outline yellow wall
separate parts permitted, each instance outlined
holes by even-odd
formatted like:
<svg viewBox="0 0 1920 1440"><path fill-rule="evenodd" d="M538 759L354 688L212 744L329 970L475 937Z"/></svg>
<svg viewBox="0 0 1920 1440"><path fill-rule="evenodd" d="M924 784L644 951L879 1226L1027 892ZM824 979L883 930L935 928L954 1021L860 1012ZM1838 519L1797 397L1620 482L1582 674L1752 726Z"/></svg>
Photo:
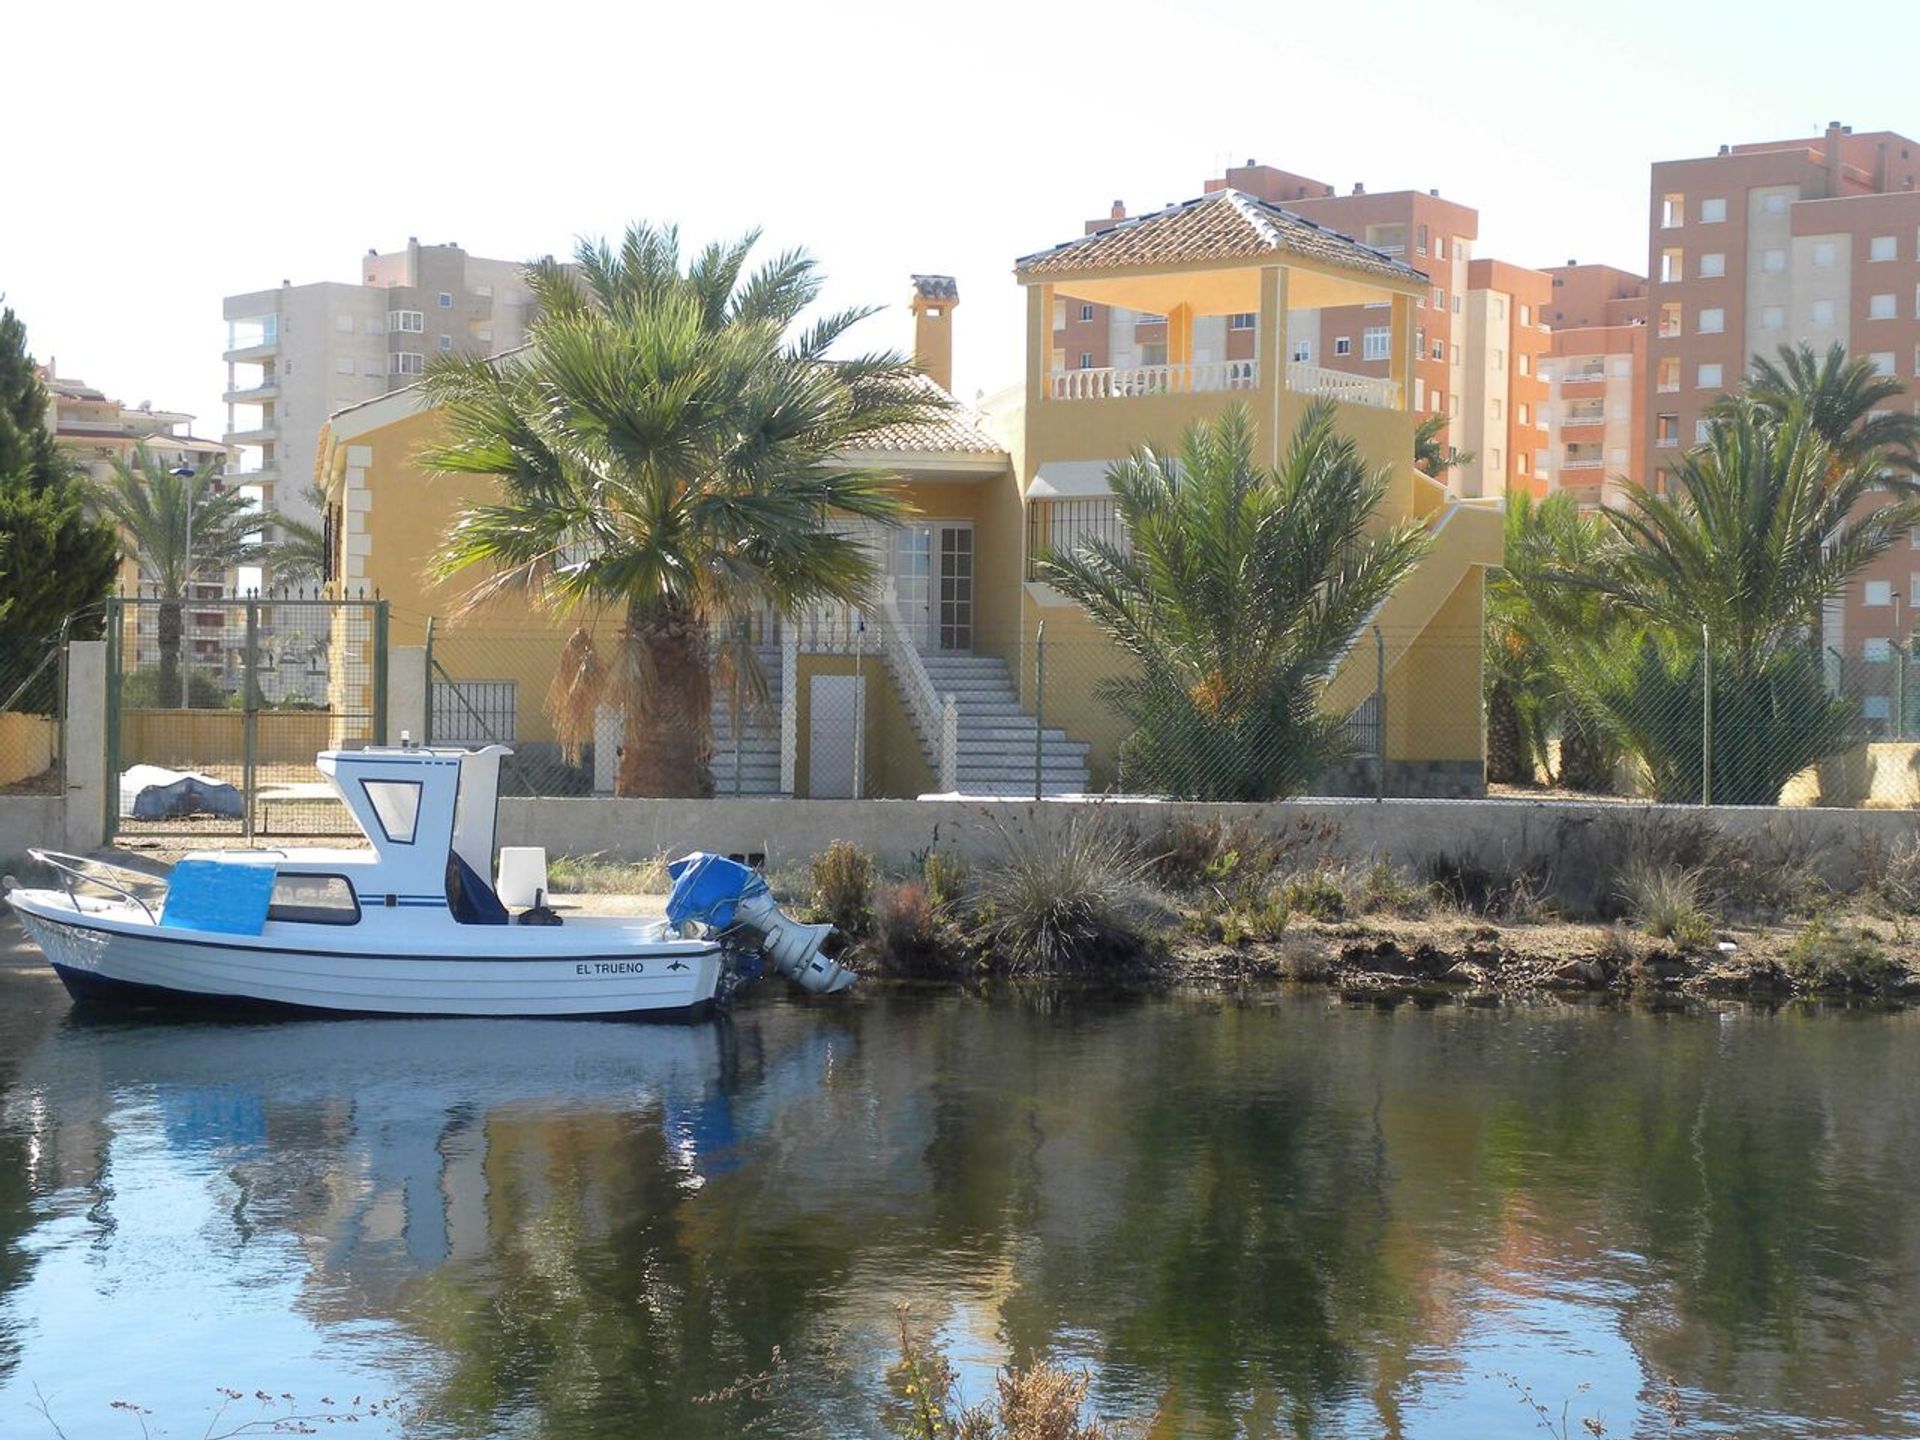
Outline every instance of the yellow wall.
<svg viewBox="0 0 1920 1440"><path fill-rule="evenodd" d="M121 712L121 765L148 763L171 766L240 766L245 756L244 716L238 711L128 709ZM260 712L255 729L255 761L262 765L296 765L310 771L316 753L337 741L333 731L334 716L320 711Z"/></svg>
<svg viewBox="0 0 1920 1440"><path fill-rule="evenodd" d="M862 742L865 774L863 794L870 798L909 798L934 791L936 784L904 705L883 661L876 655L863 656L857 663L859 672L865 679L865 731ZM796 680L797 721L796 796L807 797L810 783L811 681L815 675L851 675L856 673L856 661L852 655L801 655Z"/></svg>
<svg viewBox="0 0 1920 1440"><path fill-rule="evenodd" d="M55 757L55 723L50 717L17 712L0 712L0 785L10 785L42 774L52 767Z"/></svg>

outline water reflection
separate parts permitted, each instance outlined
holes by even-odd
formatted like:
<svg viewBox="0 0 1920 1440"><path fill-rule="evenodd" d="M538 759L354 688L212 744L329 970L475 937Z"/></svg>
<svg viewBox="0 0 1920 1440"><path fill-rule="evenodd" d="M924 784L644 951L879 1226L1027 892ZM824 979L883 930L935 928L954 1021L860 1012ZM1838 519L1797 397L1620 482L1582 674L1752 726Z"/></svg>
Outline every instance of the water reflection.
<svg viewBox="0 0 1920 1440"><path fill-rule="evenodd" d="M0 1433L14 1433L36 1383L71 1423L132 1395L188 1432L213 1387L404 1395L423 1412L409 1435L872 1434L894 1300L938 1322L975 1389L1007 1358L1047 1353L1092 1367L1104 1410L1162 1417L1157 1434L1468 1437L1528 1430L1503 1371L1552 1404L1590 1384L1575 1413L1603 1413L1612 1433L1661 1433L1668 1375L1693 1422L1778 1434L1920 1434L1914 1381L1920 1249L1905 1199L1920 1178L1913 1018L1904 1016L1653 1016L1570 1010L1372 1014L1305 999L1042 1006L875 994L851 1005L751 1007L726 1024L687 1029L524 1022L324 1022L270 1026L98 1025L22 1008L0 1030ZM788 1363L774 1394L712 1396L779 1349Z"/></svg>

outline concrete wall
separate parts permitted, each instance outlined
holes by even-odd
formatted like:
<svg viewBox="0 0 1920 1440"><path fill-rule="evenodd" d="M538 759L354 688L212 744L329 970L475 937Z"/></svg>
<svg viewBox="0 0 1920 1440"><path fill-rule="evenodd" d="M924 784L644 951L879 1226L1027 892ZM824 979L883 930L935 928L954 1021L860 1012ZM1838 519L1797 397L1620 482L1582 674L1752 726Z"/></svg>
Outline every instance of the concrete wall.
<svg viewBox="0 0 1920 1440"><path fill-rule="evenodd" d="M0 785L9 785L43 774L53 766L55 759L55 721L47 716L16 712L0 712Z"/></svg>
<svg viewBox="0 0 1920 1440"><path fill-rule="evenodd" d="M768 866L801 865L838 837L868 849L884 868L905 869L916 853L940 844L987 863L1004 851L1008 833L1052 833L1073 815L1098 815L1150 838L1180 819L1242 821L1271 832L1291 829L1322 836L1328 853L1361 862L1384 856L1416 868L1440 858L1474 863L1499 873L1532 868L1576 883L1602 853L1613 857L1637 828L1696 823L1702 817L1728 835L1789 850L1814 862L1836 884L1855 878L1862 846L1871 839L1885 844L1920 834L1920 819L1911 811L1656 806L1492 800L1302 801L1265 805L1110 802L933 801L508 799L501 801L500 844L545 846L549 855L602 853L631 860L696 849L764 856Z"/></svg>
<svg viewBox="0 0 1920 1440"><path fill-rule="evenodd" d="M23 875L28 847L70 849L67 837L64 798L58 795L0 796L0 874L9 870Z"/></svg>

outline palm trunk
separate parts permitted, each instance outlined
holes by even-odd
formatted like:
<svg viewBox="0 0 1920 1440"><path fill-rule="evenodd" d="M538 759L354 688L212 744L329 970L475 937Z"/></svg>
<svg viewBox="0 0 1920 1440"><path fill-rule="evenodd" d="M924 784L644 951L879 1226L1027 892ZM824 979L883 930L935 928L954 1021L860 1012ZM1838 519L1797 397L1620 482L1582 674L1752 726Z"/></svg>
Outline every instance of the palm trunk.
<svg viewBox="0 0 1920 1440"><path fill-rule="evenodd" d="M1579 709L1569 707L1563 723L1560 756L1560 783L1566 788L1595 793L1610 793L1614 787L1614 748L1599 729L1583 717Z"/></svg>
<svg viewBox="0 0 1920 1440"><path fill-rule="evenodd" d="M176 600L163 600L158 608L156 620L159 667L158 703L163 707L185 707L186 699L181 682L180 658L183 620L181 603Z"/></svg>
<svg viewBox="0 0 1920 1440"><path fill-rule="evenodd" d="M648 611L630 607L622 639L626 661L624 741L616 777L616 795L625 797L707 798L713 795L710 666L705 631L684 613Z"/></svg>
<svg viewBox="0 0 1920 1440"><path fill-rule="evenodd" d="M1518 708L1510 686L1504 682L1496 682L1490 689L1487 700L1487 746L1486 767L1488 783L1531 786L1535 781L1532 759L1525 746Z"/></svg>

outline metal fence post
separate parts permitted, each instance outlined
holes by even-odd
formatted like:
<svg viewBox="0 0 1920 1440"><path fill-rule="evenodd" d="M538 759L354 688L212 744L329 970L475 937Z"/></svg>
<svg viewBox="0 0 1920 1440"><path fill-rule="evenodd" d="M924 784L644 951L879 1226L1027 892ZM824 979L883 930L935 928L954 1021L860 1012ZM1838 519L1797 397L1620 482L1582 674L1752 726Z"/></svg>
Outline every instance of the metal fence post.
<svg viewBox="0 0 1920 1440"><path fill-rule="evenodd" d="M1702 807L1711 806L1713 733L1711 640L1709 627L1703 624L1703 704Z"/></svg>
<svg viewBox="0 0 1920 1440"><path fill-rule="evenodd" d="M1034 798L1037 802L1043 798L1044 728L1044 639L1045 621L1041 620L1037 627L1035 641L1035 731L1034 758Z"/></svg>
<svg viewBox="0 0 1920 1440"><path fill-rule="evenodd" d="M1894 720L1893 739L1904 742L1906 727L1906 678L1905 674L1907 655L1906 649L1896 640L1892 645L1894 672Z"/></svg>
<svg viewBox="0 0 1920 1440"><path fill-rule="evenodd" d="M863 655L865 616L862 612L854 621L854 640L855 712L853 718L853 799L863 799L864 783L865 701Z"/></svg>
<svg viewBox="0 0 1920 1440"><path fill-rule="evenodd" d="M742 762L743 744L743 709L741 664L751 639L744 617L740 624L741 645L732 668L732 706L729 718L730 731L733 749L734 797L739 797L743 792Z"/></svg>
<svg viewBox="0 0 1920 1440"><path fill-rule="evenodd" d="M255 808L257 797L258 654L259 636L258 602L250 598L246 603L246 628L242 678L243 696L243 827L245 839L251 845L255 832Z"/></svg>
<svg viewBox="0 0 1920 1440"><path fill-rule="evenodd" d="M116 596L106 602L106 722L105 726L106 772L103 825L103 839L109 842L116 836L120 809L121 701L122 600Z"/></svg>
<svg viewBox="0 0 1920 1440"><path fill-rule="evenodd" d="M373 603L373 617L374 627L372 744L383 745L387 743L389 601L377 598Z"/></svg>
<svg viewBox="0 0 1920 1440"><path fill-rule="evenodd" d="M1376 770L1376 803L1383 803L1386 789L1387 739L1385 678L1386 668L1384 638L1379 626L1376 622L1371 627L1376 646L1376 681L1375 704L1376 743L1375 748Z"/></svg>
<svg viewBox="0 0 1920 1440"><path fill-rule="evenodd" d="M433 656L434 633L435 619L430 615L425 621L423 671L425 678L426 694L424 698L424 710L422 743L430 748L433 743L434 731L433 677L435 672Z"/></svg>

